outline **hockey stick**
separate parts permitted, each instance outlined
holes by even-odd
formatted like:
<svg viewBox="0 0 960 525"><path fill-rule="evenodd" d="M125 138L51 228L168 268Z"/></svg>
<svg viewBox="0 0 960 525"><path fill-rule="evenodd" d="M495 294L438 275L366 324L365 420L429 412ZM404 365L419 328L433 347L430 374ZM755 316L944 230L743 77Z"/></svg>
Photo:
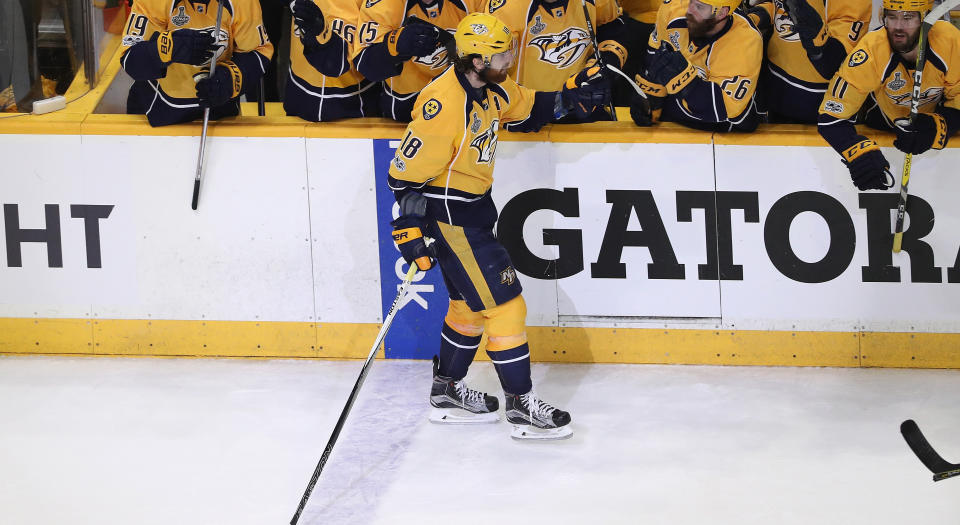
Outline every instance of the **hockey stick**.
<svg viewBox="0 0 960 525"><path fill-rule="evenodd" d="M258 99L258 116L262 117L265 116L265 92L264 79L261 75L259 82Z"/></svg>
<svg viewBox="0 0 960 525"><path fill-rule="evenodd" d="M290 525L296 525L326 463L345 423L347 417L358 395L360 389L370 369L375 356L389 329L396 314L399 310L398 306L403 298L417 271L417 264L411 264L403 282L399 287L398 292L384 320L381 328L344 407L302 497Z"/></svg>
<svg viewBox="0 0 960 525"><path fill-rule="evenodd" d="M191 207L193 211L198 209L198 203L202 171L209 118L210 111L209 107L204 107L202 131L193 191ZM215 44L219 41L222 18L223 6L223 1L221 0L218 5L214 34ZM211 59L211 63L208 78L212 77L214 73L218 57L216 51Z"/></svg>
<svg viewBox="0 0 960 525"><path fill-rule="evenodd" d="M951 464L946 461L933 449L924 436L916 423L912 420L906 420L901 424L900 431L909 446L914 453L929 470L934 473L933 481L940 481L952 477L960 475L960 464Z"/></svg>
<svg viewBox="0 0 960 525"><path fill-rule="evenodd" d="M914 75L909 118L909 124L913 123L918 113L920 94L921 96L922 71L925 65L925 48L929 31L937 20L941 19L946 13L960 4L960 0L946 0L934 9L923 19L919 37L916 64ZM904 225L905 211L912 160L912 153L905 154L900 189L892 250L896 253L901 252Z"/></svg>
<svg viewBox="0 0 960 525"><path fill-rule="evenodd" d="M597 63L601 68L606 67L602 58L597 37L587 7L586 0L581 0L583 10L587 27L594 47L594 53ZM617 121L616 111L611 95L611 99L609 102L609 110L613 121Z"/></svg>

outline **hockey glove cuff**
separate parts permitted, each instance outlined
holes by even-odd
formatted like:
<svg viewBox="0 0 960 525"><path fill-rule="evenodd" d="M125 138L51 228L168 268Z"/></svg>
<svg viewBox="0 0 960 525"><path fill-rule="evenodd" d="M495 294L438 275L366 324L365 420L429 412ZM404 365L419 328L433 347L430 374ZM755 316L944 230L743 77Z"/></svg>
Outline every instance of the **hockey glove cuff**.
<svg viewBox="0 0 960 525"><path fill-rule="evenodd" d="M414 24L396 29L387 33L384 41L387 45L388 52L394 57L429 56L437 49L439 38L438 30L434 26L423 24Z"/></svg>
<svg viewBox="0 0 960 525"><path fill-rule="evenodd" d="M214 107L219 106L240 95L243 86L241 70L233 61L226 61L217 64L217 68L212 76L206 76L198 80L196 86L197 97L200 101L201 106L208 107Z"/></svg>
<svg viewBox="0 0 960 525"><path fill-rule="evenodd" d="M599 44L599 50L602 58L605 64L613 65L619 69L623 69L628 59L628 51L626 48L615 41L611 40L607 40Z"/></svg>
<svg viewBox="0 0 960 525"><path fill-rule="evenodd" d="M433 249L427 245L421 229L423 218L411 215L402 215L390 223L394 228L392 235L394 242L407 264L416 264L420 271L426 271L433 267L435 254Z"/></svg>
<svg viewBox="0 0 960 525"><path fill-rule="evenodd" d="M178 30L155 33L152 38L156 43L158 55L161 61L167 65L173 62L199 66L210 60L214 53L215 43L212 35L201 31L189 29L180 29Z"/></svg>
<svg viewBox="0 0 960 525"><path fill-rule="evenodd" d="M892 175L889 171L889 164L879 149L877 143L859 134L856 142L842 151L844 163L847 167L854 185L861 191L876 189L887 189L893 186L894 180Z"/></svg>
<svg viewBox="0 0 960 525"><path fill-rule="evenodd" d="M916 115L912 124L906 117L894 120L896 136L894 146L902 152L912 154L920 154L932 149L940 150L946 146L948 139L948 126L945 118L938 114L927 114L921 113Z"/></svg>
<svg viewBox="0 0 960 525"><path fill-rule="evenodd" d="M597 66L584 69L567 79L561 92L564 106L575 114L580 119L586 119L596 108L605 104L611 99L611 88L609 79L605 75L605 69Z"/></svg>
<svg viewBox="0 0 960 525"><path fill-rule="evenodd" d="M675 94L681 91L698 76L697 70L686 58L682 53L676 50L668 43L664 42L649 64L645 76L653 82L664 86L668 94Z"/></svg>

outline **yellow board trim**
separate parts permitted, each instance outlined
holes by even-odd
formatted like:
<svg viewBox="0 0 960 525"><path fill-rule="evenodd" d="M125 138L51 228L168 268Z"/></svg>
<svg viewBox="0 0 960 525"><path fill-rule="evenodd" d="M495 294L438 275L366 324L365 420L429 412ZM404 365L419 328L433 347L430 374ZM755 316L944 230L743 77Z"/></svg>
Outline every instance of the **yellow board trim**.
<svg viewBox="0 0 960 525"><path fill-rule="evenodd" d="M960 333L844 332L821 332L634 328L526 327L533 360L540 362L857 367L912 368L960 368ZM364 359L380 327L374 323L343 323L86 319L0 318L0 354L37 354L170 357L315 358ZM477 360L489 360L484 352L478 352ZM479 347L486 348L486 335Z"/></svg>
<svg viewBox="0 0 960 525"><path fill-rule="evenodd" d="M473 251L465 235L462 227L454 226L441 222L437 222L443 237L450 246L467 273L482 302L485 310L496 306L496 302L474 256Z"/></svg>

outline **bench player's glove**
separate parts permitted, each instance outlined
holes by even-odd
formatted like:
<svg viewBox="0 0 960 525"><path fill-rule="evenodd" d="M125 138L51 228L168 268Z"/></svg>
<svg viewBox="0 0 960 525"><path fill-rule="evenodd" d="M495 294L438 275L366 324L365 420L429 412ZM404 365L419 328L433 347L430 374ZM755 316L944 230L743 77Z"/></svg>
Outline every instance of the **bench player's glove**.
<svg viewBox="0 0 960 525"><path fill-rule="evenodd" d="M419 57L431 55L437 49L440 38L439 29L434 26L425 24L411 24L394 30L388 33L385 39L389 53L394 57L409 56Z"/></svg>
<svg viewBox="0 0 960 525"><path fill-rule="evenodd" d="M814 7L809 4L807 0L785 0L784 9L793 23L802 45L810 58L817 58L822 52L822 47L826 44L828 37L825 26L821 17Z"/></svg>
<svg viewBox="0 0 960 525"><path fill-rule="evenodd" d="M668 94L675 94L681 91L697 77L697 70L680 51L675 50L668 42L664 41L659 49L651 58L647 67L645 78L655 83L663 86Z"/></svg>
<svg viewBox="0 0 960 525"><path fill-rule="evenodd" d="M593 66L584 69L567 79L562 88L561 96L564 107L575 114L578 119L585 119L591 115L596 108L604 105L609 102L611 95L611 85L605 69L598 66Z"/></svg>
<svg viewBox="0 0 960 525"><path fill-rule="evenodd" d="M164 64L169 64L173 62L198 66L203 64L210 60L216 48L212 34L190 29L178 29L178 30L155 33L152 40L156 40L156 44L159 57Z"/></svg>
<svg viewBox="0 0 960 525"><path fill-rule="evenodd" d="M884 190L892 187L894 180L889 170L889 164L879 149L877 143L861 135L857 135L855 143L843 150L842 155L854 185L861 191L876 189Z"/></svg>
<svg viewBox="0 0 960 525"><path fill-rule="evenodd" d="M305 46L314 44L317 37L323 32L325 25L325 20L321 10L313 0L294 0L290 5L296 32Z"/></svg>
<svg viewBox="0 0 960 525"><path fill-rule="evenodd" d="M197 97L201 106L206 107L212 107L219 106L238 96L242 90L242 73L238 66L229 60L218 64L212 76L203 72L195 76Z"/></svg>
<svg viewBox="0 0 960 525"><path fill-rule="evenodd" d="M946 145L948 140L947 123L942 115L921 113L916 115L912 123L906 118L894 120L896 136L894 146L903 153L920 154L932 149L943 149Z"/></svg>

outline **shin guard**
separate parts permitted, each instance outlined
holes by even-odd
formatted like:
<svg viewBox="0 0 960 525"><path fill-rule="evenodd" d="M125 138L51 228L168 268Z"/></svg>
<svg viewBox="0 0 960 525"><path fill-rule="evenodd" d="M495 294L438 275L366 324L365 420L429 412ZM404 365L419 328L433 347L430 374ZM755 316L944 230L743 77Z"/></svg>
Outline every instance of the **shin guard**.
<svg viewBox="0 0 960 525"><path fill-rule="evenodd" d="M525 343L510 349L498 351L486 350L495 367L504 391L511 394L520 395L528 393L532 388L529 346Z"/></svg>

